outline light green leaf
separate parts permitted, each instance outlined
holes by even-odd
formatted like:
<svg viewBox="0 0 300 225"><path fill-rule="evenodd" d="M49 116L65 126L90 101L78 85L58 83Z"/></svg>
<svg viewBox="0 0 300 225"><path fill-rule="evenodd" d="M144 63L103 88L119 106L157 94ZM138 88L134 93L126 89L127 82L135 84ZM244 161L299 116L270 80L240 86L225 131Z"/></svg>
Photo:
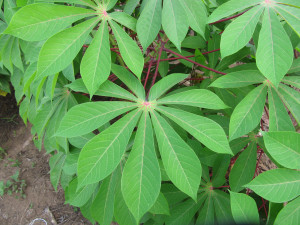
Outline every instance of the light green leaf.
<svg viewBox="0 0 300 225"><path fill-rule="evenodd" d="M294 169L300 169L300 134L296 132L286 131L283 131L279 132L268 132L264 133L263 138L264 136L264 142L268 152L278 163L287 168Z"/></svg>
<svg viewBox="0 0 300 225"><path fill-rule="evenodd" d="M124 67L114 64L112 64L112 72L129 88L139 99L144 100L145 100L145 91L143 86L139 80L131 73L126 69Z"/></svg>
<svg viewBox="0 0 300 225"><path fill-rule="evenodd" d="M269 131L295 131L295 129L283 103L278 94L277 90L272 87L269 87L268 95L269 109Z"/></svg>
<svg viewBox="0 0 300 225"><path fill-rule="evenodd" d="M212 150L218 153L228 154L232 154L231 150L229 146L227 138L225 133L221 126L212 120L207 118L178 109L159 106L157 109L175 122L186 130L198 140Z"/></svg>
<svg viewBox="0 0 300 225"><path fill-rule="evenodd" d="M289 225L293 225L299 223L300 211L300 197L299 197L294 200L288 203L279 213L275 220L274 225L283 225L281 224Z"/></svg>
<svg viewBox="0 0 300 225"><path fill-rule="evenodd" d="M109 22L112 29L120 50L121 55L123 58L126 64L133 73L140 79L144 64L144 59L141 51L136 42L132 40L130 36L117 24L114 21L110 20Z"/></svg>
<svg viewBox="0 0 300 225"><path fill-rule="evenodd" d="M300 38L300 22L299 24L300 18L300 9L295 7L292 7L281 4L276 4L274 8L277 13L285 20L298 35Z"/></svg>
<svg viewBox="0 0 300 225"><path fill-rule="evenodd" d="M67 6L63 5L53 4L48 4L45 3L41 4L31 4L21 8L13 17L8 27L5 31L6 34L10 34L25 40L28 41L37 41L44 40L50 37L58 32L62 30L76 21L89 16L95 15L95 11L78 7Z"/></svg>
<svg viewBox="0 0 300 225"><path fill-rule="evenodd" d="M212 193L210 192L208 192L208 195L203 206L199 211L199 215L196 222L196 225L207 225L216 224L214 223L215 217L214 206L213 204Z"/></svg>
<svg viewBox="0 0 300 225"><path fill-rule="evenodd" d="M300 72L300 58L294 60L292 65L289 71L288 72L289 74L293 73ZM285 76L284 79L286 78Z"/></svg>
<svg viewBox="0 0 300 225"><path fill-rule="evenodd" d="M50 169L50 179L51 183L56 191L57 191L57 187L58 187L61 176L63 169L63 168L66 158L67 155L61 152L58 152L58 153L52 156L51 157L49 161Z"/></svg>
<svg viewBox="0 0 300 225"><path fill-rule="evenodd" d="M125 7L124 8L124 12L130 15L131 15L137 6L139 4L140 0L128 0L126 3Z"/></svg>
<svg viewBox="0 0 300 225"><path fill-rule="evenodd" d="M136 31L137 20L133 17L129 15L128 14L123 12L116 11L109 14L108 14L110 18L119 23L125 26L133 31Z"/></svg>
<svg viewBox="0 0 300 225"><path fill-rule="evenodd" d="M188 74L175 73L167 76L162 79L154 84L151 89L149 95L148 100L151 101L152 101L160 97L166 92L170 89L175 85L181 81L182 81L188 77Z"/></svg>
<svg viewBox="0 0 300 225"><path fill-rule="evenodd" d="M164 0L164 4L162 12L162 25L164 30L166 34L170 40L177 48L180 52L181 44L181 43L184 39L187 33L189 25L187 19L188 17L184 8L179 0Z"/></svg>
<svg viewBox="0 0 300 225"><path fill-rule="evenodd" d="M193 150L185 143L171 126L156 112L152 111L151 116L153 123L154 128L164 166L166 170L167 174L172 182L182 191L190 196L195 200L196 200L198 188L200 184L201 175L202 171L200 162Z"/></svg>
<svg viewBox="0 0 300 225"><path fill-rule="evenodd" d="M170 215L169 209L169 205L167 200L162 192L160 192L158 198L157 197L156 201L149 211L150 213L155 214L161 214Z"/></svg>
<svg viewBox="0 0 300 225"><path fill-rule="evenodd" d="M161 181L161 176L158 162L155 151L153 133L151 121L148 112L145 111L143 114L139 123L132 150L126 163L123 171L121 188L125 202L138 222L141 218L155 203L160 191Z"/></svg>
<svg viewBox="0 0 300 225"><path fill-rule="evenodd" d="M233 22L228 25L225 30L221 37L221 52L222 58L223 58L234 53L235 53L244 47L250 40L253 34L257 24L264 9L264 7L262 6L258 6L251 9L247 12L233 21Z"/></svg>
<svg viewBox="0 0 300 225"><path fill-rule="evenodd" d="M98 184L99 183L90 184L85 186L81 188L77 191L77 187L78 181L76 177L73 181L71 181L65 193L67 198L66 199L66 203L68 203L74 206L79 207L83 206L89 199L92 195L96 188Z"/></svg>
<svg viewBox="0 0 300 225"><path fill-rule="evenodd" d="M283 99L285 104L290 111L299 125L300 122L300 93L292 88L282 84L280 84L278 89L282 99Z"/></svg>
<svg viewBox="0 0 300 225"><path fill-rule="evenodd" d="M106 11L108 11L114 7L117 2L117 0L103 0L104 5L106 9Z"/></svg>
<svg viewBox="0 0 300 225"><path fill-rule="evenodd" d="M198 199L195 201L191 200L193 199L188 199L188 200L180 204L178 204L172 208L170 212L171 216L167 217L166 221L166 225L178 225L189 224L194 216L205 200L206 196L206 195L202 193L203 194L198 195Z"/></svg>
<svg viewBox="0 0 300 225"><path fill-rule="evenodd" d="M264 172L257 177L248 184L244 186L249 188L262 197L268 200L276 203L280 203L284 202L289 201L300 195L300 171L292 170L283 168L281 169L275 169Z"/></svg>
<svg viewBox="0 0 300 225"><path fill-rule="evenodd" d="M127 102L107 101L109 102L101 101L99 102L91 102L80 104L70 109L70 110L65 116L62 121L58 130L56 136L70 137L74 137L86 134L98 128L104 124L117 116L135 108L137 105L133 103Z"/></svg>
<svg viewBox="0 0 300 225"><path fill-rule="evenodd" d="M144 50L144 52L147 48L154 40L157 36L158 33L161 28L162 6L162 0L151 0L147 1L146 5L141 14L137 22L137 33L142 46Z"/></svg>
<svg viewBox="0 0 300 225"><path fill-rule="evenodd" d="M178 104L204 108L213 109L223 109L228 108L228 106L224 104L224 103L217 95L210 91L205 89L192 89L194 90L190 90L170 95L167 96L162 98L157 101L157 104L173 104L177 105Z"/></svg>
<svg viewBox="0 0 300 225"><path fill-rule="evenodd" d="M92 139L85 145L80 154L78 162L78 182L79 188L85 185L97 182L105 178L115 170L121 159L125 151L133 130L140 116L141 111L135 110L128 114L108 128Z"/></svg>
<svg viewBox="0 0 300 225"><path fill-rule="evenodd" d="M267 92L267 86L261 85L251 91L236 107L233 112L231 116L229 128L229 139L232 140L242 136L253 130L259 123L262 116L263 110L265 104Z"/></svg>
<svg viewBox="0 0 300 225"><path fill-rule="evenodd" d="M291 85L300 89L300 77L298 76L285 76L282 81L284 83Z"/></svg>
<svg viewBox="0 0 300 225"><path fill-rule="evenodd" d="M235 192L239 192L244 189L244 185L248 183L253 179L256 167L257 149L256 143L252 142L251 142L249 146L245 149L237 159L232 169L231 170L229 177L229 182L231 190Z"/></svg>
<svg viewBox="0 0 300 225"><path fill-rule="evenodd" d="M99 88L100 85L105 81L106 81L110 73L111 67L111 57L109 39L109 35L107 23L106 21L103 21L100 26L91 44L87 49L82 59L80 66L81 75L84 83L88 90L91 96L92 97Z"/></svg>
<svg viewBox="0 0 300 225"><path fill-rule="evenodd" d="M186 12L188 16L189 24L193 30L194 30L198 33L203 37L205 37L205 29L207 22L207 13L206 8L203 2L202 1L188 0L183 0L185 1L181 1L181 2L185 8Z"/></svg>
<svg viewBox="0 0 300 225"><path fill-rule="evenodd" d="M259 37L257 53L256 54L257 65L259 69L263 74L266 77L277 87L281 80L291 67L293 60L293 50L291 42L289 38L277 17L276 13L271 7L266 7L265 12L263 17L262 26Z"/></svg>
<svg viewBox="0 0 300 225"><path fill-rule="evenodd" d="M265 79L265 77L257 70L242 70L244 71L239 71L226 74L226 76L222 76L212 83L210 86L220 88L232 88L243 87L254 84L258 83L262 83Z"/></svg>
<svg viewBox="0 0 300 225"><path fill-rule="evenodd" d="M96 24L100 18L95 18L86 21L75 26L67 29L53 36L45 42L39 54L37 78L44 77L59 72L67 67L73 60L81 49L89 34Z"/></svg>
<svg viewBox="0 0 300 225"><path fill-rule="evenodd" d="M103 180L98 193L93 202L90 210L92 216L99 224L104 225L110 225L113 219L114 205L115 191L117 183L117 176L116 172L113 172L110 176Z"/></svg>
<svg viewBox="0 0 300 225"><path fill-rule="evenodd" d="M262 2L262 0L250 0L252 1L244 0L231 0L227 2L216 8L213 12L208 19L208 23L212 23L223 18L231 15L235 13L236 12L238 12L250 7L258 4Z"/></svg>
<svg viewBox="0 0 300 225"><path fill-rule="evenodd" d="M245 223L252 224L259 224L260 219L259 218L258 209L255 200L249 196L245 194L241 193L230 192L231 211L234 219L237 224Z"/></svg>
<svg viewBox="0 0 300 225"><path fill-rule="evenodd" d="M219 190L214 190L212 195L215 209L215 214L217 222L217 224L234 224L233 217L232 219L232 214L230 204L230 199L229 194Z"/></svg>

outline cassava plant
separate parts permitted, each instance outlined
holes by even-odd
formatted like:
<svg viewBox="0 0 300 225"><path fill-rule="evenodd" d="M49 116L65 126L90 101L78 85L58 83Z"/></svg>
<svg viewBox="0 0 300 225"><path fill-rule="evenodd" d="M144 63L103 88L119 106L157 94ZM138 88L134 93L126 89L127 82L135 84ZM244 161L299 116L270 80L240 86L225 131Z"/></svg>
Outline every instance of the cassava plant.
<svg viewBox="0 0 300 225"><path fill-rule="evenodd" d="M300 4L298 0L126 0L5 0L2 7L0 37L1 69L10 74L16 97L20 105L20 114L26 124L28 119L33 125L32 132L36 145L51 154L50 165L50 179L55 189L60 185L64 189L66 202L81 209L82 214L92 222L107 225L114 221L121 225L137 225L231 224L238 223L291 225L298 224L300 216L300 136L299 132L300 112L300 62L298 57L300 49ZM262 170L262 156L270 159L269 170Z"/></svg>

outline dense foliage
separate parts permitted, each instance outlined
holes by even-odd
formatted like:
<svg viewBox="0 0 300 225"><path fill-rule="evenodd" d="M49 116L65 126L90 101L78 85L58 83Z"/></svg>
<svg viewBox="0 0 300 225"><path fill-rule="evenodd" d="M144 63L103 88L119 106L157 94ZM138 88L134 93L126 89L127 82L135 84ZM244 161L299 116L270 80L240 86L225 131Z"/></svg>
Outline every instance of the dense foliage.
<svg viewBox="0 0 300 225"><path fill-rule="evenodd" d="M300 1L293 0L111 0L0 0L2 11L0 15L0 93L9 92L9 79L15 90L15 96L20 106L20 114L26 124L28 120L33 124L32 133L39 148L43 145L50 156L50 179L56 190L59 183L65 191L66 202L81 209L83 215L92 222L107 225L114 221L122 225L143 223L147 225L250 223L257 224L298 224L300 216L300 136L299 132L300 112L300 61L298 57L300 49ZM261 156L265 153L278 168L265 171L260 170Z"/></svg>

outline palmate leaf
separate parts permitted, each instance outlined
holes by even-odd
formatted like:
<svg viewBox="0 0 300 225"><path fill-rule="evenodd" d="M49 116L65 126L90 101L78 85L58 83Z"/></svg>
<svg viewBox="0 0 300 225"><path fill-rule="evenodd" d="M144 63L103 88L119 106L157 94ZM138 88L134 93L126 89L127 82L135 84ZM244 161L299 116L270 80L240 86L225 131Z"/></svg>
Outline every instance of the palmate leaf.
<svg viewBox="0 0 300 225"><path fill-rule="evenodd" d="M167 174L176 187L177 187L182 191L187 194L195 200L197 196L197 191L200 184L200 175L202 170L200 162L193 150L184 142L176 132L159 114L152 110L151 115L152 121L154 128L160 151L164 166L166 170Z"/></svg>
<svg viewBox="0 0 300 225"><path fill-rule="evenodd" d="M280 131L282 132L268 132L264 133L263 138L264 136L264 142L268 152L277 162L287 168L294 169L300 169L300 134L296 132L284 131Z"/></svg>
<svg viewBox="0 0 300 225"><path fill-rule="evenodd" d="M282 82L287 84L291 85L300 89L300 77L298 76L287 76L283 78Z"/></svg>
<svg viewBox="0 0 300 225"><path fill-rule="evenodd" d="M145 7L142 12L137 22L137 33L142 46L144 50L145 51L149 45L153 42L161 28L162 6L162 0L151 0L147 2Z"/></svg>
<svg viewBox="0 0 300 225"><path fill-rule="evenodd" d="M123 58L126 64L133 73L140 79L142 71L144 64L144 59L141 51L136 42L131 39L131 38L118 24L111 20L109 20L110 27L112 28L113 32L118 44L120 51L121 55Z"/></svg>
<svg viewBox="0 0 300 225"><path fill-rule="evenodd" d="M137 132L132 150L126 163L123 171L122 180L122 191L125 202L137 221L151 208L156 201L160 191L161 181L160 169L159 166L155 151L153 134L151 121L148 112L144 112L139 123Z"/></svg>
<svg viewBox="0 0 300 225"><path fill-rule="evenodd" d="M219 78L210 85L210 86L220 88L233 88L244 87L253 84L262 83L265 79L265 77L257 70L241 70L243 71L232 72L225 75L227 76L223 76Z"/></svg>
<svg viewBox="0 0 300 225"><path fill-rule="evenodd" d="M277 17L276 13L271 7L267 6L264 13L261 30L259 36L257 54L256 52L257 65L259 69L263 74L266 77L277 87L281 80L291 67L293 60L293 50L291 42L289 38Z"/></svg>
<svg viewBox="0 0 300 225"><path fill-rule="evenodd" d="M90 32L94 27L99 20L99 18L94 18L79 24L75 26L62 31L48 39L43 46L39 54L38 66L37 67L37 78L44 77L59 72L67 67L71 63L78 53L82 46L86 40Z"/></svg>
<svg viewBox="0 0 300 225"><path fill-rule="evenodd" d="M132 31L136 31L136 27L137 21L134 17L131 16L126 13L117 11L113 12L108 14L109 18L110 18L119 23L132 30Z"/></svg>
<svg viewBox="0 0 300 225"><path fill-rule="evenodd" d="M218 224L233 224L234 221L233 221L231 209L230 204L230 198L229 194L219 190L214 190L212 194L214 206L215 208L216 221L217 219Z"/></svg>
<svg viewBox="0 0 300 225"><path fill-rule="evenodd" d="M208 192L207 195L207 197L203 205L199 211L199 215L196 221L196 225L209 225L214 224L215 216L212 194L213 194L212 192Z"/></svg>
<svg viewBox="0 0 300 225"><path fill-rule="evenodd" d="M265 172L261 174L244 187L249 188L262 197L268 200L276 203L280 203L292 200L300 194L300 172L298 171L287 169L274 169Z"/></svg>
<svg viewBox="0 0 300 225"><path fill-rule="evenodd" d="M111 67L111 56L109 40L109 35L107 23L106 21L103 21L100 26L91 44L86 51L86 52L82 59L80 66L81 75L84 83L88 90L91 96L98 90L100 85L105 81L106 81L110 73Z"/></svg>
<svg viewBox="0 0 300 225"><path fill-rule="evenodd" d="M162 104L185 105L198 107L212 109L224 109L229 107L224 104L224 103L217 95L210 91L203 89L194 89L186 91L185 91L167 96L157 100L157 104Z"/></svg>
<svg viewBox="0 0 300 225"><path fill-rule="evenodd" d="M299 222L300 212L300 197L299 197L294 200L290 202L280 211L275 220L274 225L279 225L283 224L290 225L296 224Z"/></svg>
<svg viewBox="0 0 300 225"><path fill-rule="evenodd" d="M62 30L76 21L89 16L95 15L95 11L78 7L68 6L63 5L51 4L41 3L43 4L31 4L21 8L13 17L8 27L5 31L6 34L10 34L25 40L30 41L37 41L44 40L50 37L56 33Z"/></svg>
<svg viewBox="0 0 300 225"><path fill-rule="evenodd" d="M188 16L187 15L183 5L182 4L179 0L164 0L164 6L162 12L162 26L166 34L170 40L177 48L180 52L181 44L181 43L184 39L187 33L189 25L187 20Z"/></svg>
<svg viewBox="0 0 300 225"><path fill-rule="evenodd" d="M91 102L78 105L72 108L66 115L63 119L57 132L56 136L73 137L79 136L90 132L98 128L107 122L119 115L124 113L137 107L137 104L128 102L107 102L101 101L103 102Z"/></svg>
<svg viewBox="0 0 300 225"><path fill-rule="evenodd" d="M254 129L258 125L261 118L263 112L263 108L265 104L267 92L267 86L263 84L257 87L250 92L236 107L233 112L231 116L229 128L229 140L233 140L246 134Z"/></svg>
<svg viewBox="0 0 300 225"><path fill-rule="evenodd" d="M85 185L97 182L105 178L115 170L121 159L125 151L133 130L140 116L141 111L135 110L129 113L121 119L108 128L92 139L85 145L80 154L78 161L78 188L79 188Z"/></svg>
<svg viewBox="0 0 300 225"><path fill-rule="evenodd" d="M235 192L239 192L244 189L244 185L250 182L253 178L255 171L256 167L257 151L256 143L251 142L249 146L243 151L236 161L232 169L231 170L229 177L229 182L231 190Z"/></svg>
<svg viewBox="0 0 300 225"><path fill-rule="evenodd" d="M237 224L245 223L252 224L259 224L259 216L257 206L255 200L249 196L245 194L241 193L230 192L231 209L232 213L234 219Z"/></svg>
<svg viewBox="0 0 300 225"><path fill-rule="evenodd" d="M212 150L218 153L228 154L232 154L231 150L229 146L227 138L224 131L219 124L210 119L178 109L160 106L156 109L171 119L187 131L192 135L198 140Z"/></svg>

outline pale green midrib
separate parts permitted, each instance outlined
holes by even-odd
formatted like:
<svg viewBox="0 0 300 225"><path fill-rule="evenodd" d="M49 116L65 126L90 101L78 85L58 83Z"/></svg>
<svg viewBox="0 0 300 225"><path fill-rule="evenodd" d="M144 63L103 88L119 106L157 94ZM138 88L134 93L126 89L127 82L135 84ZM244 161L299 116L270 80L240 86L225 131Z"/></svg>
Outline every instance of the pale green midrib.
<svg viewBox="0 0 300 225"><path fill-rule="evenodd" d="M253 98L252 104L247 108L249 109L244 115L238 124L239 125L235 127L237 127L232 134L231 137L235 136L235 134L239 128L241 124L242 124L244 120L251 110L253 106L257 101L257 99L258 99L265 88L266 86L264 85L259 93L258 93L256 98L254 100Z"/></svg>
<svg viewBox="0 0 300 225"><path fill-rule="evenodd" d="M75 126L76 127L77 127L84 123L86 123L90 121L90 120L97 119L99 117L105 116L105 115L116 112L117 111L122 110L127 108L136 107L139 105L137 104L135 104L131 106L128 106L121 108L116 109L112 111L107 112L102 114L100 114L94 117L91 117L90 119L82 121L83 122L76 123L76 125L71 127L69 125L68 128L60 132L61 134L61 132L65 132L69 130L73 130Z"/></svg>
<svg viewBox="0 0 300 225"><path fill-rule="evenodd" d="M93 168L90 168L89 172L85 175L85 177L81 182L81 184L86 180L91 173L91 172L95 167L110 148L118 138L125 129L129 127L128 126L140 111L140 108L130 119L125 125L119 132L111 142L105 149L101 156L98 159L94 164L95 165L91 167Z"/></svg>
<svg viewBox="0 0 300 225"><path fill-rule="evenodd" d="M282 185L295 183L299 182L300 184L300 178L299 180L289 181L278 183L261 184L255 184L251 185L251 184L246 186L249 188L254 187L265 186L263 187L268 186L273 186Z"/></svg>
<svg viewBox="0 0 300 225"><path fill-rule="evenodd" d="M169 139L160 123L157 118L154 112L152 112L152 114L155 118L160 128L163 133L163 134L167 140L169 146L173 153L175 157L177 162L178 162L178 165L180 165L181 170L185 176L187 182L190 190L193 194L193 191L187 175L186 174L181 164L181 163L178 158L176 152L175 152L173 147L169 140Z"/></svg>
<svg viewBox="0 0 300 225"><path fill-rule="evenodd" d="M223 149L224 149L223 146L224 145L222 145L217 142L212 138L211 138L204 133L198 129L194 128L194 127L187 123L183 120L168 112L167 112L164 110L160 108L157 109L165 112L165 113L172 116L173 117L174 117L182 122L193 129L197 131L207 138L208 139L212 141Z"/></svg>

